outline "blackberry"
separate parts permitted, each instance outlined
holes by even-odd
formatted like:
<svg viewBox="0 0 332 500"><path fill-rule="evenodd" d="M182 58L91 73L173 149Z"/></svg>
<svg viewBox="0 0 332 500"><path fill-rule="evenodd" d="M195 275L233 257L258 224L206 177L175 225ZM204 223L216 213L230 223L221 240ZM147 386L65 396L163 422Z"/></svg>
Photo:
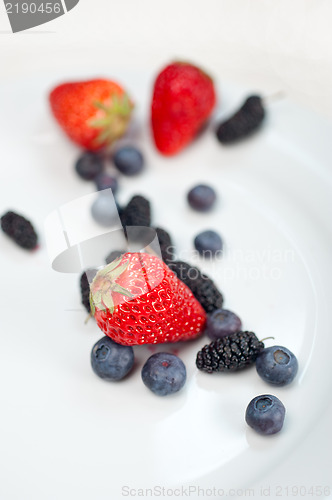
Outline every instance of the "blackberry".
<svg viewBox="0 0 332 500"><path fill-rule="evenodd" d="M167 265L170 267L170 268L179 279L193 292L194 292L197 277L201 274L198 268L187 263L183 261L173 261Z"/></svg>
<svg viewBox="0 0 332 500"><path fill-rule="evenodd" d="M149 227L151 224L151 214L150 203L147 199L140 195L135 195L129 202L127 206L123 210L121 217L122 222L124 226L140 226Z"/></svg>
<svg viewBox="0 0 332 500"><path fill-rule="evenodd" d="M1 227L5 234L7 234L10 238L14 240L16 244L25 249L29 250L33 249L37 246L37 242L38 238L33 226L32 226L31 222L22 216L12 211L9 211L1 217Z"/></svg>
<svg viewBox="0 0 332 500"><path fill-rule="evenodd" d="M255 95L248 97L240 109L232 116L227 120L219 124L216 131L217 140L224 144L229 144L242 139L250 135L259 128L263 121L265 116L265 112L262 100L260 96Z"/></svg>
<svg viewBox="0 0 332 500"><path fill-rule="evenodd" d="M254 332L238 332L233 334L213 341L209 344L204 346L197 354L196 363L197 368L208 373L230 371L236 371L244 368L254 363L258 355L264 348L264 344L258 340Z"/></svg>
<svg viewBox="0 0 332 500"><path fill-rule="evenodd" d="M193 292L195 297L201 304L207 313L212 313L214 310L222 308L223 302L223 297L221 293L218 289L213 281L209 277L204 274L202 274L197 278L195 288Z"/></svg>
<svg viewBox="0 0 332 500"><path fill-rule="evenodd" d="M173 261L168 264L170 268L176 275L188 287L207 313L211 313L216 310L222 308L223 302L223 296L214 283L207 275L201 273L198 268L182 261Z"/></svg>
<svg viewBox="0 0 332 500"><path fill-rule="evenodd" d="M108 264L115 260L122 255L126 253L126 250L112 250L109 255L105 258L106 264Z"/></svg>
<svg viewBox="0 0 332 500"><path fill-rule="evenodd" d="M158 228L155 228L159 242L161 253L162 258L165 263L174 259L174 246L173 246L171 238L168 232L161 228L157 227Z"/></svg>
<svg viewBox="0 0 332 500"><path fill-rule="evenodd" d="M90 302L89 298L90 294L90 286L87 275L86 271L84 271L81 276L80 278L81 300L82 305L83 305L88 313L90 313ZM93 275L95 275L97 271L92 269L88 271L90 279L92 279Z"/></svg>

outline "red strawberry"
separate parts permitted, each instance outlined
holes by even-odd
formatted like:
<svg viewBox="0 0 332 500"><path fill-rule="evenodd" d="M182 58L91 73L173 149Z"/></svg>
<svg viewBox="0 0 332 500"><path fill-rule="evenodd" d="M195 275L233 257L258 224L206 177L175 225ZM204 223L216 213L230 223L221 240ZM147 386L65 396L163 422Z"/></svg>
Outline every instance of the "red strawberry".
<svg viewBox="0 0 332 500"><path fill-rule="evenodd" d="M127 253L98 272L93 281L90 288L91 292L90 297L91 311L102 331L116 342L124 345L149 344L172 342L194 338L202 332L206 318L205 312L200 304L186 285L179 280L166 264L157 257L144 253Z"/></svg>
<svg viewBox="0 0 332 500"><path fill-rule="evenodd" d="M160 152L167 156L177 153L192 141L209 117L215 105L216 99L215 91L212 79L199 68L188 63L174 62L161 71L156 80L154 86L151 114L152 129L156 146Z"/></svg>
<svg viewBox="0 0 332 500"><path fill-rule="evenodd" d="M133 105L128 96L120 85L112 81L100 79L81 82L64 83L53 89L49 97L52 112L59 124L70 139L87 150L94 151L107 146L124 134L129 122Z"/></svg>

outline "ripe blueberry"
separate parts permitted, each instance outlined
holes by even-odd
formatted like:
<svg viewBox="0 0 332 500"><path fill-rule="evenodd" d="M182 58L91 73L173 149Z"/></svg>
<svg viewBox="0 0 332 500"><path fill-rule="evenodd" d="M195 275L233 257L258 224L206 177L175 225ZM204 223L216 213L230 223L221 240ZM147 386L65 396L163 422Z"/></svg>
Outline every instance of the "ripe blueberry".
<svg viewBox="0 0 332 500"><path fill-rule="evenodd" d="M257 372L262 379L267 382L274 385L283 386L292 382L296 375L298 370L298 361L294 354L287 348L280 346L273 346L263 350L256 359L256 368Z"/></svg>
<svg viewBox="0 0 332 500"><path fill-rule="evenodd" d="M132 346L125 346L117 344L113 340L106 336L98 341L93 347L91 354L91 363L93 371L100 377L107 380L114 381L120 380L128 374L132 368L134 363L134 352Z"/></svg>
<svg viewBox="0 0 332 500"><path fill-rule="evenodd" d="M163 396L177 392L184 386L186 379L186 369L184 364L180 358L173 354L162 352L164 353L157 353L153 355L147 360L142 369L142 379L145 385L153 392L158 395Z"/></svg>
<svg viewBox="0 0 332 500"><path fill-rule="evenodd" d="M258 433L266 435L274 434L280 431L283 425L285 416L285 408L281 401L276 396L270 395L260 395L251 400L246 410L245 419L248 425Z"/></svg>

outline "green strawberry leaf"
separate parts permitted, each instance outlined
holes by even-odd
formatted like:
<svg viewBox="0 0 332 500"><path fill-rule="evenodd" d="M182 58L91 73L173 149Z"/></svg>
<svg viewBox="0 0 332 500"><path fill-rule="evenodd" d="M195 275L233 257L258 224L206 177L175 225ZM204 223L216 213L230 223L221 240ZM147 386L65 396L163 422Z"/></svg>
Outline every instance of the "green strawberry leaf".
<svg viewBox="0 0 332 500"><path fill-rule="evenodd" d="M95 292L93 298L94 302L97 306L101 303L102 299L102 292L99 290Z"/></svg>
<svg viewBox="0 0 332 500"><path fill-rule="evenodd" d="M113 291L121 294L127 297L132 298L135 296L128 290L116 283L116 284L113 285L112 288Z"/></svg>
<svg viewBox="0 0 332 500"><path fill-rule="evenodd" d="M133 296L129 291L115 282L116 279L126 270L129 265L129 259L121 265L119 265L123 257L121 256L100 270L98 272L91 285L90 294L91 310L93 310L93 314L95 314L95 309L97 308L105 311L107 307L112 315L114 311L114 302L112 296L113 290L127 297L132 298Z"/></svg>
<svg viewBox="0 0 332 500"><path fill-rule="evenodd" d="M121 261L122 257L123 256L121 256L116 259L108 264L102 269L98 271L97 275L99 276L103 276L107 277L110 272L118 266Z"/></svg>
<svg viewBox="0 0 332 500"><path fill-rule="evenodd" d="M107 293L109 294L104 294L102 300L104 304L109 310L112 315L114 311L114 303L112 298L111 293Z"/></svg>
<svg viewBox="0 0 332 500"><path fill-rule="evenodd" d="M108 276L112 281L118 278L127 268L129 264L129 259L128 261L115 269L109 273L109 276Z"/></svg>
<svg viewBox="0 0 332 500"><path fill-rule="evenodd" d="M95 306L92 292L90 291L89 299L90 301L90 305L91 313L94 317L95 313Z"/></svg>
<svg viewBox="0 0 332 500"><path fill-rule="evenodd" d="M105 105L103 102L99 101L95 100L97 101L94 101L94 106L99 109L105 111L106 113L109 112L109 106Z"/></svg>

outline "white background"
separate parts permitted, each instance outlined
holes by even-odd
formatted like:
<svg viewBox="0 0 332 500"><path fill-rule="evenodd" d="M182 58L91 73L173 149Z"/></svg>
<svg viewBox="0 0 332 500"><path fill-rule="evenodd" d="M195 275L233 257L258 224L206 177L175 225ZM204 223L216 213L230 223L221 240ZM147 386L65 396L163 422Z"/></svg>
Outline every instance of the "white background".
<svg viewBox="0 0 332 500"><path fill-rule="evenodd" d="M42 74L49 71L59 70L59 79L65 78L66 71L83 71L88 76L103 65L109 75L113 68L129 68L134 71L157 71L164 64L173 58L191 60L202 65L220 80L224 79L269 93L282 89L294 100L332 118L332 0L212 0L169 0L165 2L154 0L80 0L78 6L66 15L50 23L22 33L12 34L4 7L0 4L0 79ZM332 463L327 447L332 434L326 430L331 426L332 409L322 417L304 443L299 446L284 464L276 464L275 470L262 481L262 486L274 485L329 484Z"/></svg>
<svg viewBox="0 0 332 500"><path fill-rule="evenodd" d="M66 68L85 68L89 72L94 63L104 62L106 68L111 71L112 67L121 65L135 69L158 68L166 61L173 58L191 59L205 65L208 70L223 78L245 82L269 89L284 88L291 97L332 117L331 89L332 85L332 32L331 28L332 4L329 0L218 0L169 0L165 2L149 0L125 0L115 2L111 0L80 0L79 4L65 16L59 18L52 22L29 31L12 35L4 7L0 8L1 75L6 77L23 72L33 73L57 67L65 73Z"/></svg>

